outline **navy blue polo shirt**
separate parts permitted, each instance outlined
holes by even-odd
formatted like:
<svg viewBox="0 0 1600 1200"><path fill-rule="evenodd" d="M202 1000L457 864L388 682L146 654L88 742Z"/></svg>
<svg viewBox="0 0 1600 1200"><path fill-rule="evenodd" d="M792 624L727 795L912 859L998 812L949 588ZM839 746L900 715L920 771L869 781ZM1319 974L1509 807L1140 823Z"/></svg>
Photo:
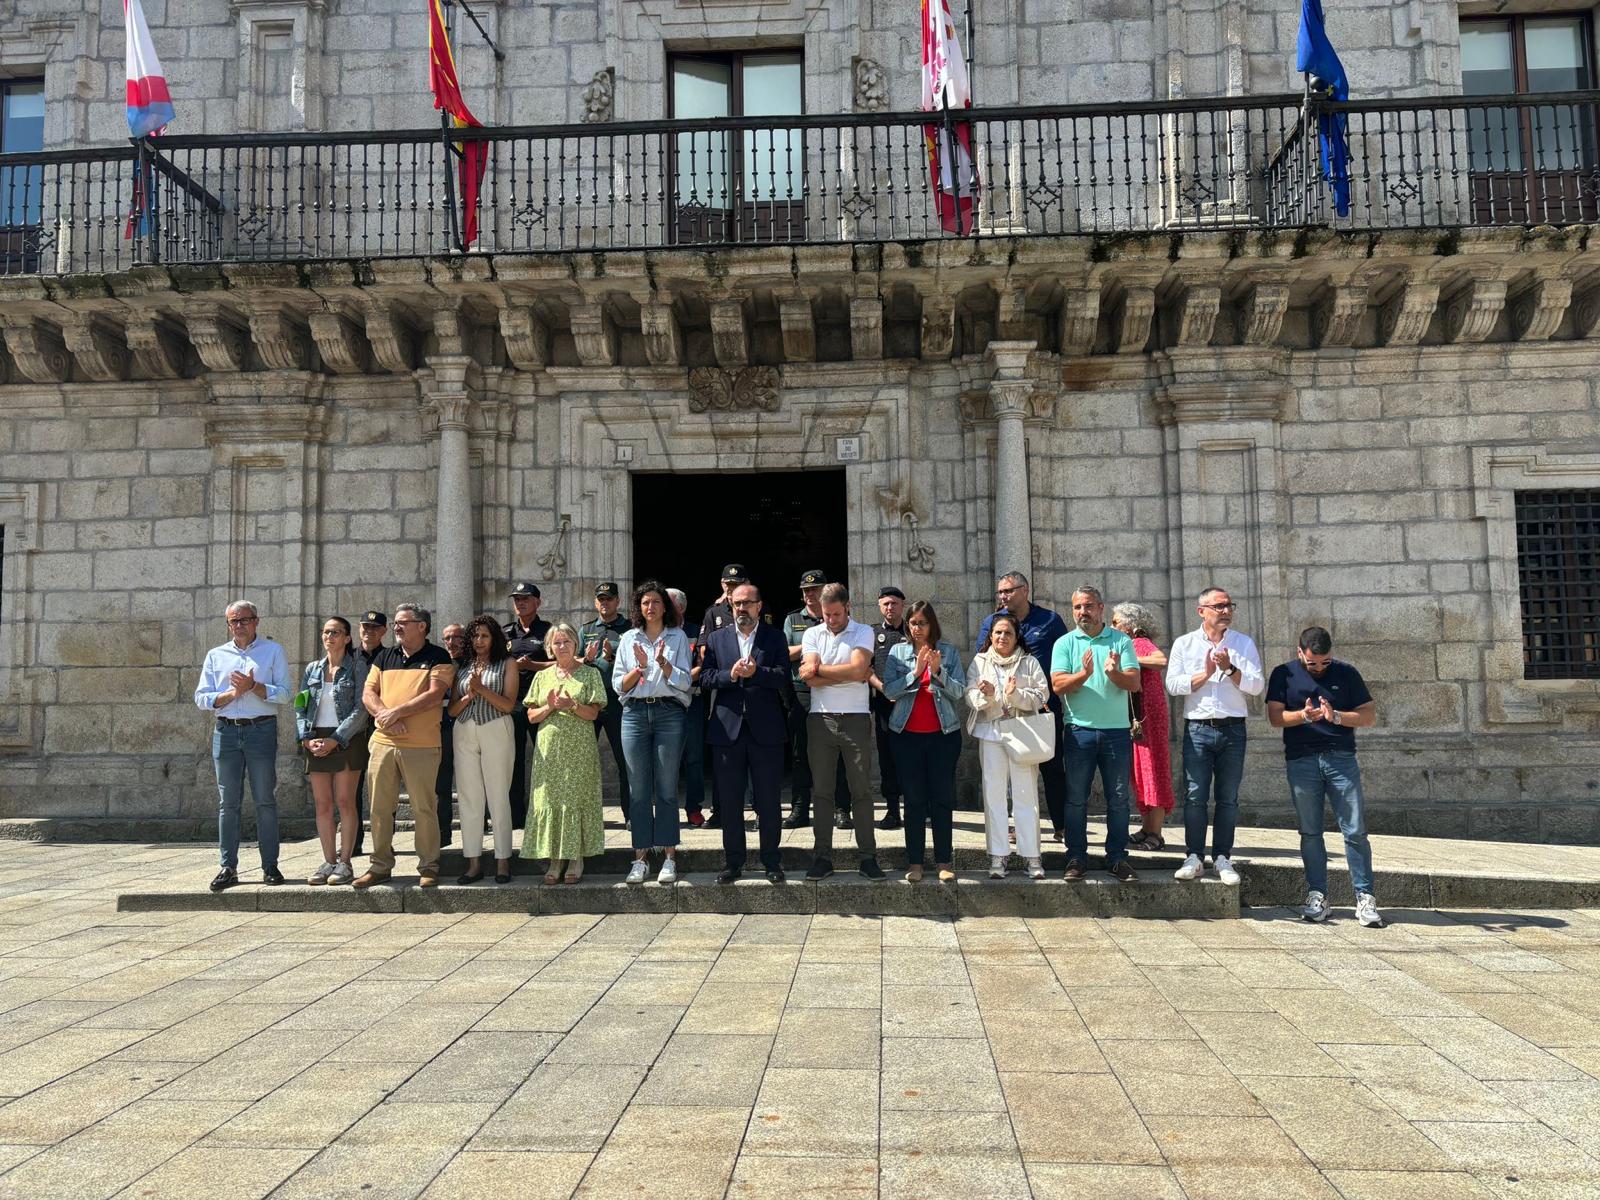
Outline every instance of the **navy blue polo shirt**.
<svg viewBox="0 0 1600 1200"><path fill-rule="evenodd" d="M1360 673L1350 664L1334 658L1320 677L1314 677L1298 659L1275 668L1270 675L1265 695L1266 702L1283 704L1286 711L1303 709L1309 697L1314 705L1323 697L1327 698L1331 707L1346 713L1373 700ZM1285 758L1291 760L1330 751L1356 752L1355 730L1348 726L1320 720L1306 724L1282 728Z"/></svg>

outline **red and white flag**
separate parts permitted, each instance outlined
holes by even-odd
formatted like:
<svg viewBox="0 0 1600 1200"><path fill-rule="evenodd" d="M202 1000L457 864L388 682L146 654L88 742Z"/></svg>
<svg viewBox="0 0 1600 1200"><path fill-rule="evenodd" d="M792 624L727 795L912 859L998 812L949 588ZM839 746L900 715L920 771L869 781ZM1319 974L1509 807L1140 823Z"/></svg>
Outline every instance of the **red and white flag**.
<svg viewBox="0 0 1600 1200"><path fill-rule="evenodd" d="M926 122L924 132L934 200L941 227L949 233L972 234L980 182L972 147L972 127L970 121ZM966 63L947 0L921 0L922 54L922 111L929 113L971 108L971 92Z"/></svg>

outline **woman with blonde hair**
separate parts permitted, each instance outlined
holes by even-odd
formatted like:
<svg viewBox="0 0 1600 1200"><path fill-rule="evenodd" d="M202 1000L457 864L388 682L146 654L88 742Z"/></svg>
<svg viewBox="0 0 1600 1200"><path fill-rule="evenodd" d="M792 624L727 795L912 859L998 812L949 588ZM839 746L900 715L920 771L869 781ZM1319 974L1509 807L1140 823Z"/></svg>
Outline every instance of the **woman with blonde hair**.
<svg viewBox="0 0 1600 1200"><path fill-rule="evenodd" d="M1024 857L1030 878L1044 879L1040 843L1037 765L1014 762L1001 740L1000 721L1045 710L1050 692L1043 669L1022 644L1018 622L1011 614L1002 611L993 618L988 637L967 670L968 729L979 745L991 878L1004 878L1009 851L1007 799L1008 785L1016 827L1017 852Z"/></svg>
<svg viewBox="0 0 1600 1200"><path fill-rule="evenodd" d="M1133 793L1142 821L1142 829L1129 840L1129 847L1158 852L1166 845L1161 833L1165 817L1175 807L1168 732L1169 723L1168 700L1163 681L1168 659L1154 640L1158 632L1155 616L1145 605L1124 601L1113 608L1111 624L1132 638L1141 674L1142 690L1129 696L1137 724L1133 742Z"/></svg>
<svg viewBox="0 0 1600 1200"><path fill-rule="evenodd" d="M550 859L544 884L580 882L586 857L601 853L604 847L599 753L594 724L608 703L600 671L578 658L579 636L570 624L562 622L552 625L545 635L544 647L553 664L535 675L524 700L530 723L541 727L535 747L534 784L524 839L524 853Z"/></svg>

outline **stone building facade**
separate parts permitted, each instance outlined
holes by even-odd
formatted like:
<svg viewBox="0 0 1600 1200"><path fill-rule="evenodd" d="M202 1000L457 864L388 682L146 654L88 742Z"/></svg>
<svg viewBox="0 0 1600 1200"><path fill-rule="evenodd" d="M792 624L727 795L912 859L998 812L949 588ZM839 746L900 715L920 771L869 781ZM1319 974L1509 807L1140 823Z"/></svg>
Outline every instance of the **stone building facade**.
<svg viewBox="0 0 1600 1200"><path fill-rule="evenodd" d="M317 619L422 598L442 621L502 608L512 580L539 580L547 615L583 613L596 580L731 558L787 563L814 553L868 598L886 581L938 603L947 628L976 630L998 569L1029 569L1037 600L1062 610L1081 580L1160 612L1167 641L1191 624L1200 587L1226 585L1270 664L1285 659L1301 626L1324 623L1373 685L1381 724L1363 738L1374 829L1529 840L1600 840L1600 695L1590 654L1557 678L1528 678L1516 497L1600 490L1600 257L1586 221L1473 224L1473 198L1432 176L1433 220L1264 226L1243 217L1094 230L1029 225L1035 197L986 201L978 237L908 238L835 213L828 236L782 245L677 245L384 255L292 253L135 263L114 237L97 260L78 226L0 280L0 528L0 815L195 828L215 809L206 725L189 696L228 599L250 596L297 668L314 649ZM485 123L593 126L664 119L674 55L799 52L807 114L870 114L913 109L919 91L916 6L806 0L527 0L475 6L503 61L457 22L466 98ZM389 0L149 0L145 8L181 114L171 134L357 133L428 126L424 13ZM1171 102L1292 91L1296 4L1146 0L991 0L973 11L973 82L979 105ZM47 149L123 145L120 6L19 0L0 26L0 71L44 80ZM1328 19L1359 96L1448 97L1462 90L1460 24L1474 3L1343 4ZM1277 738L1257 723L1244 799L1247 819L1287 822ZM1030 170L1025 147L985 158L994 196ZM814 502L843 514L835 533L809 542L795 514ZM1393 202L1394 179L1358 180L1358 206ZM575 157L574 190L618 170ZM736 539L778 527L787 558ZM1134 187L1109 184L1096 202L1133 208ZM761 579L776 609L790 604L792 580ZM673 582L703 603L710 572Z"/></svg>

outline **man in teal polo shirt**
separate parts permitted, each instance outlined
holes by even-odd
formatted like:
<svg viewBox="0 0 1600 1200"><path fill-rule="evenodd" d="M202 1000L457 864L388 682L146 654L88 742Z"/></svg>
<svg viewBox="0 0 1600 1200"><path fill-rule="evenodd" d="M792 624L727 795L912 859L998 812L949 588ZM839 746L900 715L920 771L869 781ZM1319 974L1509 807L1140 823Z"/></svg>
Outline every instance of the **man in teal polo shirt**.
<svg viewBox="0 0 1600 1200"><path fill-rule="evenodd" d="M1098 767L1107 804L1106 870L1123 883L1136 878L1126 855L1129 817L1132 752L1129 696L1140 690L1140 671L1133 643L1127 635L1103 622L1104 600L1098 589L1086 585L1073 592L1072 607L1075 627L1057 641L1052 652L1052 689L1062 697L1067 786L1066 829L1068 856L1065 879L1083 879L1088 867L1088 799L1094 775Z"/></svg>

